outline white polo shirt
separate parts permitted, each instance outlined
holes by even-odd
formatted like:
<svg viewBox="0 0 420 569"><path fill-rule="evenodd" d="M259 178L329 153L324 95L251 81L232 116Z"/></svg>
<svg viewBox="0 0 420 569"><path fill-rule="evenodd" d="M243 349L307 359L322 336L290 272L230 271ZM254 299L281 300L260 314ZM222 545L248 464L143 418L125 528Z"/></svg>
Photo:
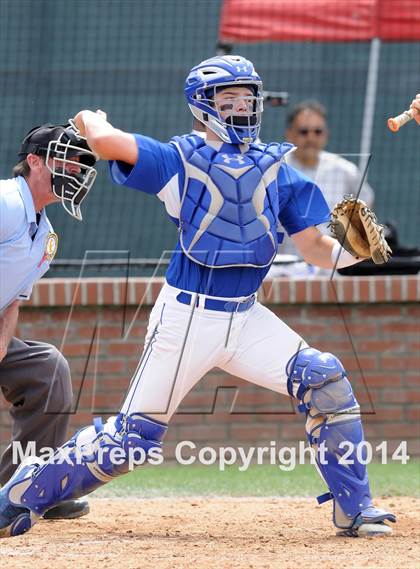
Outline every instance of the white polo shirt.
<svg viewBox="0 0 420 569"><path fill-rule="evenodd" d="M297 160L294 152L285 157L286 163L295 168L313 180L321 190L331 211L337 203L341 201L346 194L352 194L356 196L359 190L361 179L361 172L353 162L351 162L340 155L325 151L321 151L319 157L319 162L315 167L311 168L306 167ZM368 183L364 181L359 197L369 205L372 205L374 198L374 192ZM291 239L286 235L284 240L280 248L280 253L287 254L300 255ZM317 226L325 234L331 234L326 225Z"/></svg>
<svg viewBox="0 0 420 569"><path fill-rule="evenodd" d="M319 162L315 167L309 168L301 164L293 153L287 156L285 160L288 164L302 172L313 180L320 188L331 210L333 209L335 205L343 199L344 195L349 194L357 195L361 181L361 172L354 163L337 154L322 151L319 156ZM359 197L371 206L374 200L374 192L368 183L364 181Z"/></svg>
<svg viewBox="0 0 420 569"><path fill-rule="evenodd" d="M39 225L37 225L36 214L32 194L23 176L7 180L0 180L0 312L15 300L29 300L33 285L48 269L57 248L57 238L43 208L41 212Z"/></svg>

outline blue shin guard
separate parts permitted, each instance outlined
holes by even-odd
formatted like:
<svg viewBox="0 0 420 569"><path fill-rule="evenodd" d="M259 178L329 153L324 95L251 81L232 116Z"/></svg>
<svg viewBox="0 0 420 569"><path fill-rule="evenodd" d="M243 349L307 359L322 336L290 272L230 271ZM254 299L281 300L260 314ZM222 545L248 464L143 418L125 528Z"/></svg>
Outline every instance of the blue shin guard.
<svg viewBox="0 0 420 569"><path fill-rule="evenodd" d="M155 450L160 452L162 439L167 429L166 425L144 415L136 414L127 416L121 415L112 418L104 425L96 419L94 426L82 429L69 441L57 450L53 457L46 462L34 457L29 457L23 462L9 481L0 491L0 537L7 537L24 533L29 530L44 512L62 501L78 498L91 492L146 460L147 456Z"/></svg>
<svg viewBox="0 0 420 569"><path fill-rule="evenodd" d="M318 498L320 504L330 499L334 499L333 518L334 524L339 528L352 532L351 535L356 535L359 528L366 523L376 524L377 533L386 533L378 530L378 524L383 524L384 520L395 521L395 516L372 506L365 457L364 437L360 415L360 409L341 362L331 354L321 352L312 348L306 348L295 355L290 361L287 368L289 394L302 402L297 409L306 414L306 429L309 442L315 451L317 465L320 473L328 486L329 492Z"/></svg>

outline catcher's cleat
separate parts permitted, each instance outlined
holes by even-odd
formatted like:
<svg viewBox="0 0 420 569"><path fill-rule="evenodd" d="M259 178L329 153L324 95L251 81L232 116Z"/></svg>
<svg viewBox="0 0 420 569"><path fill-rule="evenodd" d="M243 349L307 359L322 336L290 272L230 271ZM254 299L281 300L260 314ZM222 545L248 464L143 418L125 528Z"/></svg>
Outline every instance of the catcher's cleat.
<svg viewBox="0 0 420 569"><path fill-rule="evenodd" d="M65 501L57 505L46 511L42 518L50 520L69 519L75 519L87 515L90 511L88 500L82 499L77 500L71 500Z"/></svg>
<svg viewBox="0 0 420 569"><path fill-rule="evenodd" d="M34 524L38 518L38 515L32 513L29 509L12 505L3 492L0 492L0 538L12 537L26 533Z"/></svg>
<svg viewBox="0 0 420 569"><path fill-rule="evenodd" d="M30 530L44 512L36 512L22 504L27 500L21 497L25 489L19 488L19 484L23 483L24 487L29 485L33 473L39 465L39 460L29 456L18 468L9 481L0 489L0 538L11 537L23 534Z"/></svg>
<svg viewBox="0 0 420 569"><path fill-rule="evenodd" d="M378 537L391 534L392 530L390 526L384 523L385 521L396 522L396 516L384 510L369 506L357 516L351 527L340 530L337 534L338 536L351 537Z"/></svg>
<svg viewBox="0 0 420 569"><path fill-rule="evenodd" d="M26 458L0 492L0 520L3 515L3 537L26 532L49 510L58 505L71 509L76 503L76 508L82 508L78 515L86 512L87 502L74 503L74 500L89 493L115 478L128 472L134 451L143 450L146 454L153 448L160 448L163 437L167 429L167 425L142 414L121 415L109 419L105 426L100 419L95 419L94 425L83 429L56 451L53 457L46 461L31 456ZM112 461L113 449L119 449L121 460ZM16 530L17 519L23 517ZM47 514L47 519L53 516ZM63 506L64 501L69 504Z"/></svg>

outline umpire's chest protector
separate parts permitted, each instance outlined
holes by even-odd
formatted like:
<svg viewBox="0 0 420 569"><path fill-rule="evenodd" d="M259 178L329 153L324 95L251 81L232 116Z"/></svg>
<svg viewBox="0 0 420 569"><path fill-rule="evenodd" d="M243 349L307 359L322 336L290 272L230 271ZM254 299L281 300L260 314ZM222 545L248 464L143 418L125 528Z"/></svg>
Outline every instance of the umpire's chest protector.
<svg viewBox="0 0 420 569"><path fill-rule="evenodd" d="M278 174L282 157L294 146L287 143L266 145L260 144L251 145L248 151L243 154L239 153L239 146L224 144L220 152L208 145L199 136L190 135L173 139L184 165L185 177L182 193L179 226L181 247L186 256L195 262L205 266L218 268L237 266L265 267L271 264L277 252L278 241L277 228L279 211Z"/></svg>

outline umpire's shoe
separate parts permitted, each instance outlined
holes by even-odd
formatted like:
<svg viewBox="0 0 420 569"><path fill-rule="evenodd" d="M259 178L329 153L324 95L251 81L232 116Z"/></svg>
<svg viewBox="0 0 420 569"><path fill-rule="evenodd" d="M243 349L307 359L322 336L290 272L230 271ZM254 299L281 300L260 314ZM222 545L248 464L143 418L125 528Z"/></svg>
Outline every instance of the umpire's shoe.
<svg viewBox="0 0 420 569"><path fill-rule="evenodd" d="M86 499L81 498L77 500L73 500L65 501L53 507L45 512L43 516L44 519L52 520L67 519L73 519L81 517L87 515L90 511L89 504Z"/></svg>

